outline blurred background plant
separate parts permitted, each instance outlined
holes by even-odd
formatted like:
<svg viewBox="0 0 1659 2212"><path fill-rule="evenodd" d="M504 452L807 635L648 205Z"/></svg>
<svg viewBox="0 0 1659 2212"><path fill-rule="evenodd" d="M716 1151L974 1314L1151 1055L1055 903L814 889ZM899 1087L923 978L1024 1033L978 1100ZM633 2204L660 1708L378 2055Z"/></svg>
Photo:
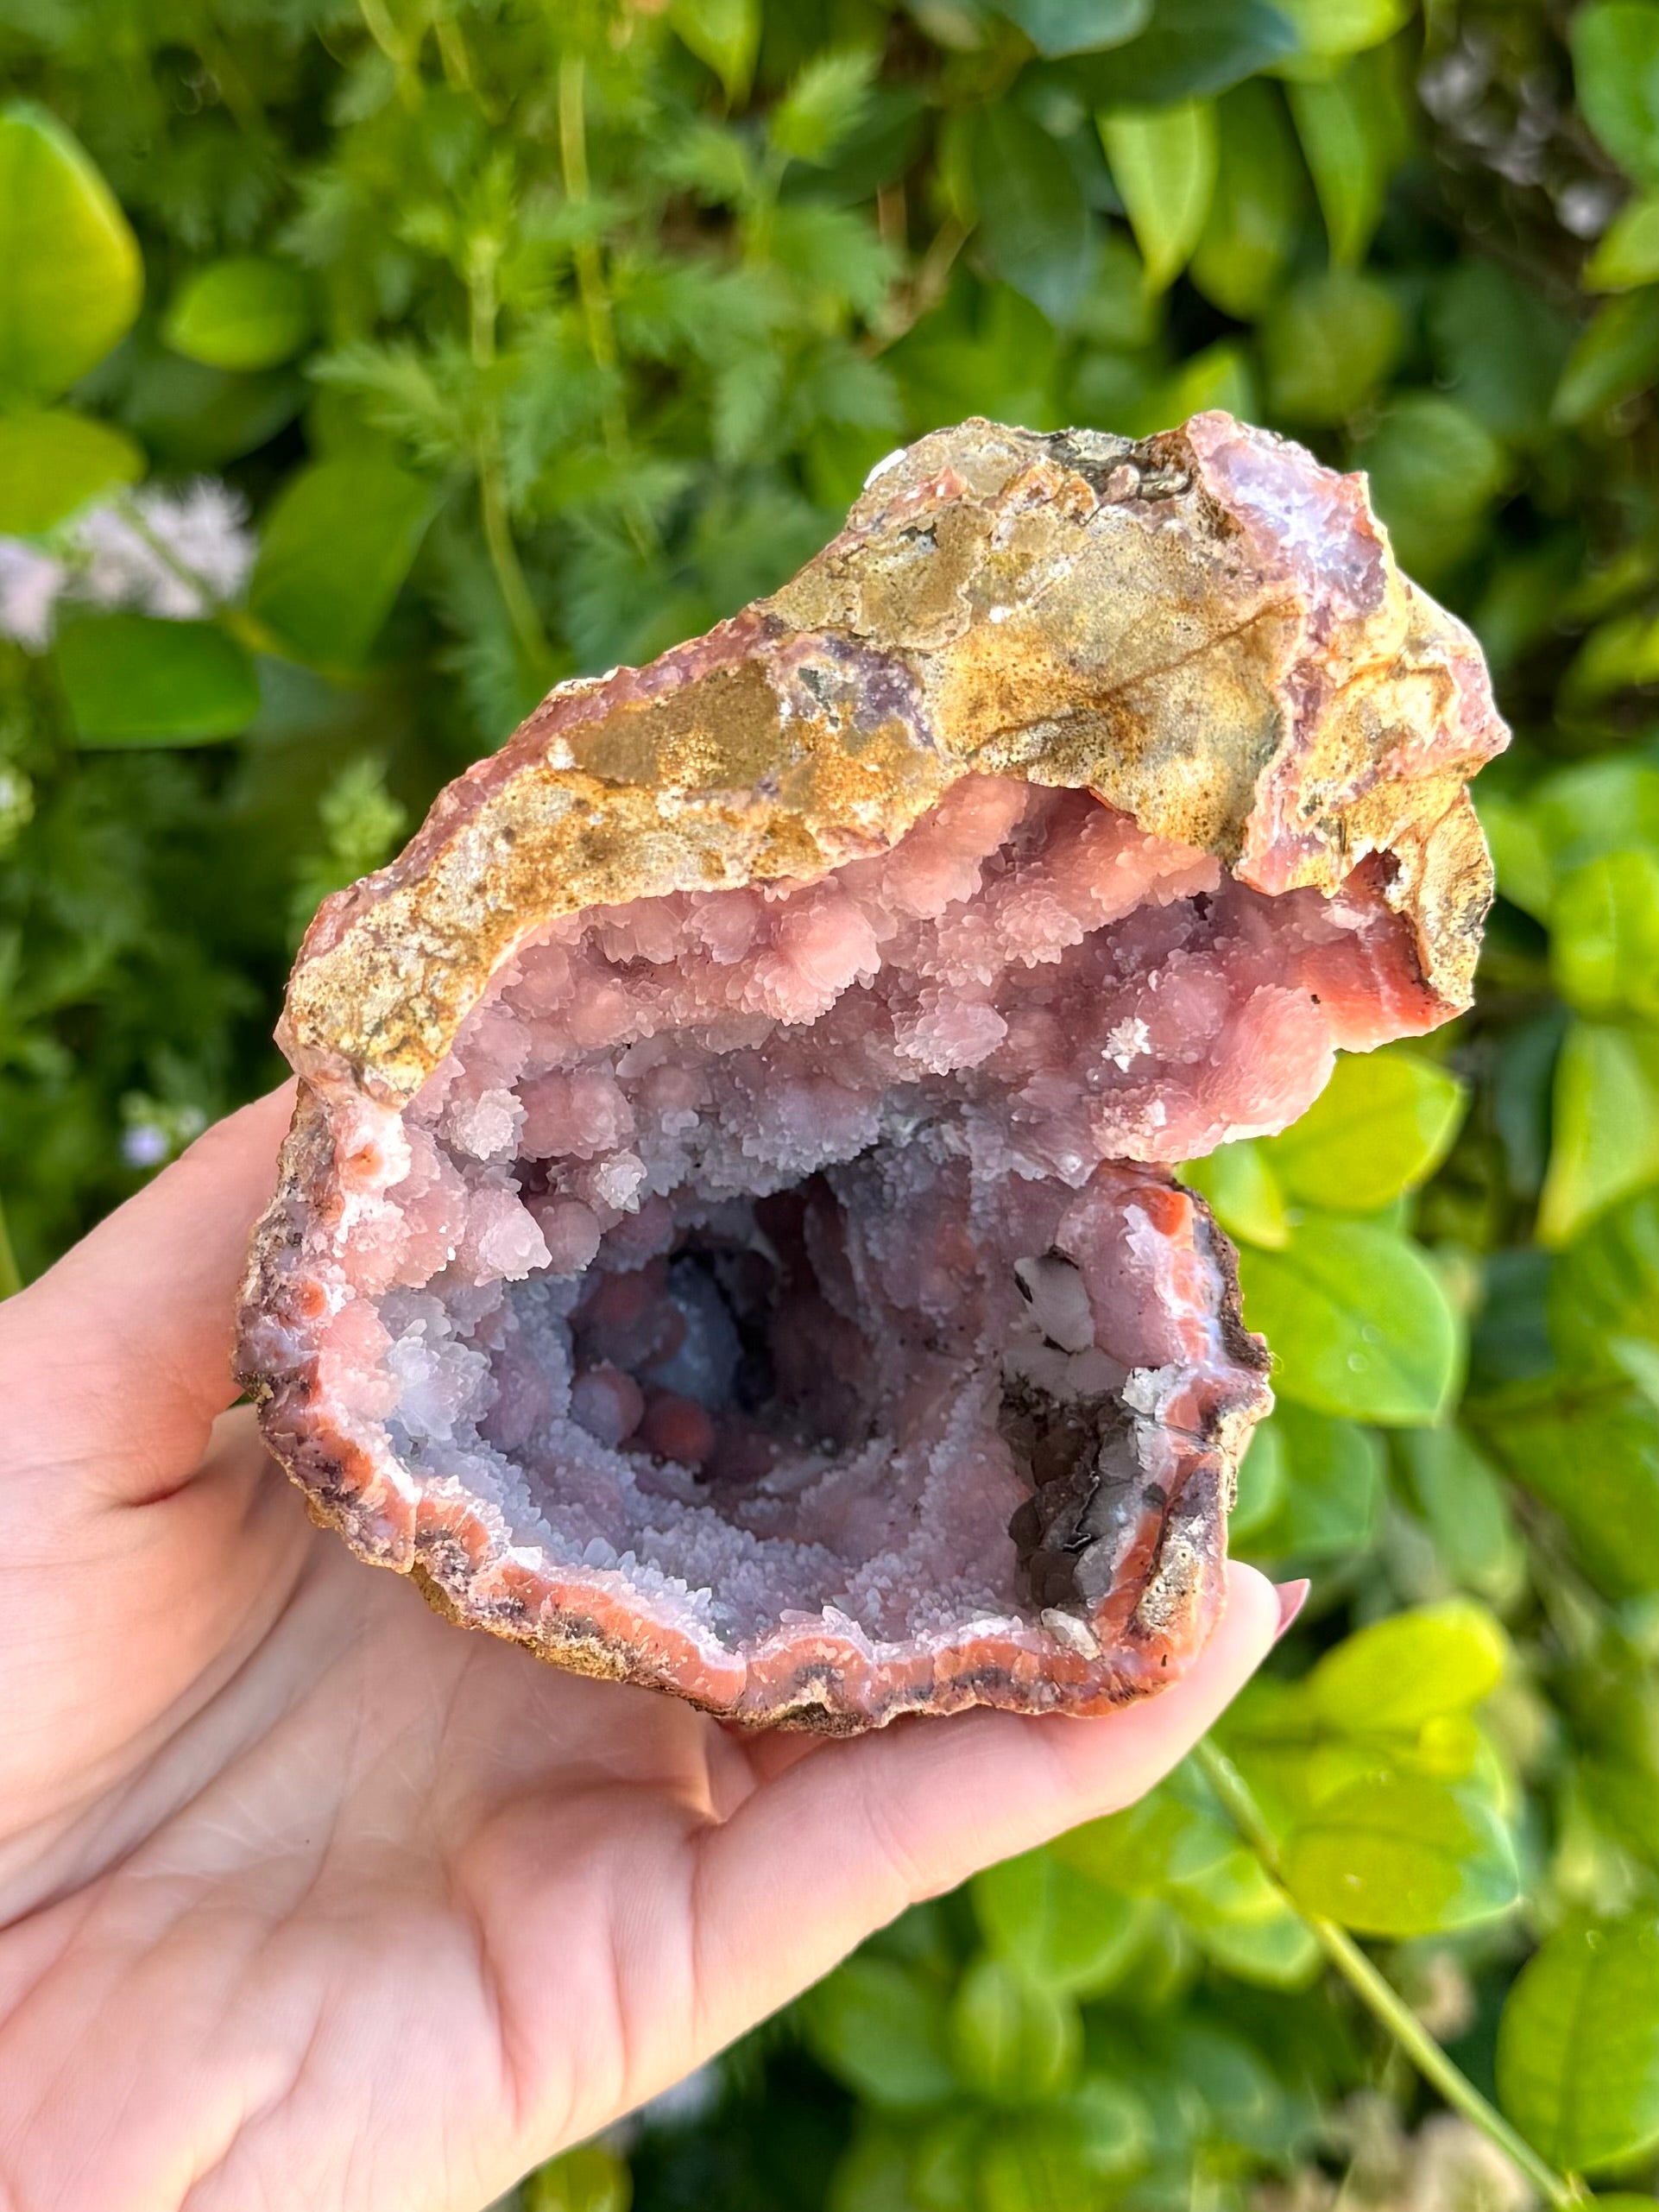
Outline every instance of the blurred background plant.
<svg viewBox="0 0 1659 2212"><path fill-rule="evenodd" d="M1475 1012L1426 1046L1350 1062L1300 1126L1194 1171L1241 1246L1248 1317L1273 1337L1281 1405L1245 1463L1236 1548L1315 1585L1305 1621L1202 1754L1151 1799L909 1914L799 2005L607 2141L569 2152L526 2184L526 2212L1222 2212L1496 2211L1655 2184L1659 2098L1659 4L1621 0L0 0L0 1292L27 1278L218 1114L276 1077L268 1030L298 932L322 894L383 860L432 794L560 676L647 657L779 582L829 534L870 465L899 441L966 414L1145 433L1213 404L1277 424L1370 479L1404 561L1478 629L1517 740L1479 791L1501 880Z"/></svg>

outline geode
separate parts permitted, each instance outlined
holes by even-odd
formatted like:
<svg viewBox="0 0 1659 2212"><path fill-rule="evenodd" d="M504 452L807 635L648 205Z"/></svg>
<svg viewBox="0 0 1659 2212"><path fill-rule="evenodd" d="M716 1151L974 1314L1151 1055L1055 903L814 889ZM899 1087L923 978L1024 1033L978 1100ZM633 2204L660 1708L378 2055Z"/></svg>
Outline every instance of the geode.
<svg viewBox="0 0 1659 2212"><path fill-rule="evenodd" d="M1266 1348L1244 1327L1229 1245L1175 1169L1227 1140L1280 1129L1321 1090L1334 1053L1427 1030L1467 1006L1491 876L1465 783L1505 739L1472 637L1399 573L1363 487L1278 439L1212 412L1146 441L967 422L882 462L840 535L784 589L647 667L559 685L504 748L450 785L401 857L324 904L300 952L279 1036L301 1081L277 1198L255 1235L238 1366L275 1456L363 1558L410 1573L438 1610L571 1668L670 1690L735 1720L846 1730L971 1704L1091 1714L1176 1678L1220 1608L1233 1468L1269 1398Z"/></svg>

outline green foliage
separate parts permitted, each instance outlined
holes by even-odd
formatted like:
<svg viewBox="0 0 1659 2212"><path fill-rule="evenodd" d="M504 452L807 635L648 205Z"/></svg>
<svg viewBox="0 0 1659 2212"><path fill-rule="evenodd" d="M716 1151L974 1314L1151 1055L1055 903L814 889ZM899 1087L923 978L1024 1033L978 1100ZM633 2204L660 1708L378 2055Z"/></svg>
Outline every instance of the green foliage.
<svg viewBox="0 0 1659 2212"><path fill-rule="evenodd" d="M233 736L251 724L259 708L258 684L252 660L236 640L211 624L161 621L135 614L115 614L104 618L79 620L61 636L55 658L68 710L78 738L85 745L173 745L207 742Z"/></svg>
<svg viewBox="0 0 1659 2212"><path fill-rule="evenodd" d="M1472 1015L1426 1044L1349 1057L1296 1128L1233 1144L1188 1172L1239 1244L1247 1320L1272 1337L1278 1405L1242 1463L1233 1548L1277 1572L1313 1575L1309 1618L1219 1732L1271 1830L1272 1873L1200 1769L905 1918L722 2067L711 2104L554 2161L527 2185L526 2205L637 2212L974 2212L1311 2199L1348 2158L1356 2094L1408 2132L1424 2109L1380 2036L1327 1981L1309 1913L1373 1939L1402 1988L1460 1991L1459 2059L1502 2097L1544 2157L1649 2191L1659 2149L1659 12L1646 0L377 0L370 6L129 0L117 38L72 0L0 10L0 1292L38 1269L213 1115L274 1078L269 1024L292 946L320 898L388 859L443 781L495 744L553 679L648 656L774 585L829 535L871 465L899 442L968 414L1147 433L1208 404L1256 413L1370 479L1399 554L1486 643L1517 743L1477 789L1500 886ZM228 484L233 503L179 520L195 476Z"/></svg>
<svg viewBox="0 0 1659 2212"><path fill-rule="evenodd" d="M1659 1924L1645 1912L1616 1920L1573 1919L1553 1934L1518 1977L1504 2009L1498 2053L1498 2082L1505 2108L1546 2154L1565 2169L1593 2174L1627 2171L1632 2161L1659 2146Z"/></svg>

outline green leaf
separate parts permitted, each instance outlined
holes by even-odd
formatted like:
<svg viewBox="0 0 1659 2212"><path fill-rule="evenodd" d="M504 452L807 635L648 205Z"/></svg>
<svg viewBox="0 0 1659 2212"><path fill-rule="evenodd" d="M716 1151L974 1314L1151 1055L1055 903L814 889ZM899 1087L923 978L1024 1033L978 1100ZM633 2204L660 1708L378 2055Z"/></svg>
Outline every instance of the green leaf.
<svg viewBox="0 0 1659 2212"><path fill-rule="evenodd" d="M537 2170L521 2185L523 2212L628 2212L633 2200L632 2184L627 2165L611 2151L601 2144L590 2143L566 2152Z"/></svg>
<svg viewBox="0 0 1659 2212"><path fill-rule="evenodd" d="M1659 2146L1659 1921L1649 1912L1618 1919L1573 1918L1549 1938L1514 1982L1501 2017L1497 2052L1498 2086L1504 2110L1542 2157L1563 2170L1593 2174L1618 2168Z"/></svg>
<svg viewBox="0 0 1659 2212"><path fill-rule="evenodd" d="M27 535L45 532L107 490L136 482L144 471L144 456L128 437L110 425L66 410L30 411L0 416L0 534Z"/></svg>
<svg viewBox="0 0 1659 2212"><path fill-rule="evenodd" d="M1432 1535L1436 1558L1456 1582L1498 1604L1508 1604L1525 1583L1525 1551L1511 1515L1501 1480L1464 1431L1448 1425L1438 1428L1401 1432L1395 1444L1408 1484Z"/></svg>
<svg viewBox="0 0 1659 2212"><path fill-rule="evenodd" d="M1397 556L1409 572L1435 578L1469 553L1477 541L1486 511L1504 487L1511 470L1507 454L1488 430L1457 402L1439 394L1410 393L1395 401L1358 447L1356 458L1370 477L1373 502L1392 536Z"/></svg>
<svg viewBox="0 0 1659 2212"><path fill-rule="evenodd" d="M45 110L19 102L0 114L0 390L54 397L98 363L129 328L137 313L142 294L142 266L136 239L109 187L78 141Z"/></svg>
<svg viewBox="0 0 1659 2212"><path fill-rule="evenodd" d="M1143 257L1149 288L1164 290L1184 268L1202 231L1214 186L1218 155L1215 111L1208 103L1194 101L1145 111L1120 111L1099 116L1100 135Z"/></svg>
<svg viewBox="0 0 1659 2212"><path fill-rule="evenodd" d="M1284 1883L1303 1909L1359 1932L1397 1938L1448 1931L1496 1917L1517 1903L1521 1888L1513 1842L1493 1805L1471 1791L1416 1774L1377 1776L1348 1785L1319 1804L1285 1839L1282 1861Z"/></svg>
<svg viewBox="0 0 1659 2212"><path fill-rule="evenodd" d="M871 83L880 57L869 48L833 49L815 56L803 66L768 120L767 136L779 153L819 166L828 161L859 123L868 104Z"/></svg>
<svg viewBox="0 0 1659 2212"><path fill-rule="evenodd" d="M1613 757L1588 762L1549 776L1533 792L1529 806L1558 874L1600 854L1644 848L1659 852L1659 769L1643 761Z"/></svg>
<svg viewBox="0 0 1659 2212"><path fill-rule="evenodd" d="M252 660L240 644L211 623L161 621L130 613L77 622L63 630L54 655L77 734L85 745L187 745L228 737L246 728L259 710L260 692Z"/></svg>
<svg viewBox="0 0 1659 2212"><path fill-rule="evenodd" d="M1435 289L1429 313L1439 382L1494 437L1512 445L1542 446L1551 438L1550 408L1560 372L1574 337L1575 326L1501 264L1483 258L1455 263Z"/></svg>
<svg viewBox="0 0 1659 2212"><path fill-rule="evenodd" d="M1328 1085L1298 1122L1261 1146L1264 1165L1291 1199L1334 1212L1373 1213L1429 1179L1447 1155L1467 1111L1467 1088L1454 1077L1419 1053L1394 1048L1339 1058Z"/></svg>
<svg viewBox="0 0 1659 2212"><path fill-rule="evenodd" d="M1040 54L1053 58L1103 50L1121 45L1144 30L1153 16L1153 0L1000 0L1000 12L1022 29Z"/></svg>
<svg viewBox="0 0 1659 2212"><path fill-rule="evenodd" d="M1598 856L1569 871L1559 886L1552 913L1551 968L1558 990L1580 1013L1599 1017L1626 1012L1659 1016L1659 854L1646 850L1627 850Z"/></svg>
<svg viewBox="0 0 1659 2212"><path fill-rule="evenodd" d="M1642 0L1603 0L1574 11L1568 28L1579 104L1588 124L1613 159L1643 185L1659 185L1659 10Z"/></svg>
<svg viewBox="0 0 1659 2212"><path fill-rule="evenodd" d="M1093 109L1156 107L1216 95L1271 63L1296 51L1295 28L1279 9L1261 0L1161 0L1145 32L1108 53L1082 57L1068 65L1062 81Z"/></svg>
<svg viewBox="0 0 1659 2212"><path fill-rule="evenodd" d="M1617 1347L1636 1341L1659 1346L1659 1191L1650 1190L1603 1213L1567 1248L1554 1271L1548 1296L1550 1337L1565 1367L1574 1375L1629 1372Z"/></svg>
<svg viewBox="0 0 1659 2212"><path fill-rule="evenodd" d="M1063 2092L1076 2077L1082 2049L1081 2023L1075 2002L1064 1993L1032 1981L1000 1959L983 1958L969 1968L959 1986L951 2013L951 2044L959 2075L968 2086L996 2102L1010 2104L1041 2102Z"/></svg>
<svg viewBox="0 0 1659 2212"><path fill-rule="evenodd" d="M1076 170L1057 141L1013 103L1002 100L977 116L970 144L970 167L980 211L979 243L991 269L1057 324L1067 322L1083 296L1092 272L1094 228Z"/></svg>
<svg viewBox="0 0 1659 2212"><path fill-rule="evenodd" d="M1322 1411L1396 1426L1431 1423L1441 1416L1459 1379L1463 1351L1461 1330L1441 1282L1419 1248L1393 1230L1366 1222L1313 1215L1301 1224L1283 1252L1249 1249L1240 1254L1246 1324L1265 1335L1276 1355L1275 1388L1282 1397Z"/></svg>
<svg viewBox="0 0 1659 2212"><path fill-rule="evenodd" d="M972 1888L975 1909L988 1944L1030 1979L1062 1989L1089 1994L1108 1988L1118 1979L1140 1945L1144 1924L1136 1902L1121 1893L1103 1887L1043 1849L1006 1861L975 1876Z"/></svg>
<svg viewBox="0 0 1659 2212"><path fill-rule="evenodd" d="M1546 1247L1563 1246L1603 1207L1659 1177L1659 1033L1644 1026L1574 1020L1557 1059L1554 1087L1552 1144L1537 1218L1537 1237Z"/></svg>
<svg viewBox="0 0 1659 2212"><path fill-rule="evenodd" d="M1238 1468L1236 1499L1228 1517L1229 1539L1234 1549L1251 1549L1251 1539L1271 1526L1284 1507L1288 1483L1287 1458L1282 1432L1271 1420L1257 1424Z"/></svg>
<svg viewBox="0 0 1659 2212"><path fill-rule="evenodd" d="M1248 1547L1253 1557L1313 1559L1354 1552L1372 1541L1382 1503L1385 1468L1383 1450L1374 1433L1350 1420L1332 1419L1282 1399L1271 1419L1258 1426L1248 1456L1252 1459L1265 1444L1283 1460L1283 1487L1270 1514L1249 1529Z"/></svg>
<svg viewBox="0 0 1659 2212"><path fill-rule="evenodd" d="M1222 1227L1236 1239L1272 1249L1284 1249L1290 1241L1290 1227L1283 1186L1260 1141L1240 1139L1220 1147L1206 1158L1189 1164L1181 1170L1182 1179L1205 1198Z"/></svg>
<svg viewBox="0 0 1659 2212"><path fill-rule="evenodd" d="M1393 35L1411 16L1410 0L1277 0L1277 4L1296 27L1303 54L1324 59L1347 55L1378 45Z"/></svg>
<svg viewBox="0 0 1659 2212"><path fill-rule="evenodd" d="M409 570L436 505L432 487L378 455L316 462L291 477L268 514L249 591L249 609L295 656L323 667L356 666L366 656Z"/></svg>
<svg viewBox="0 0 1659 2212"><path fill-rule="evenodd" d="M1099 2079L1086 2085L1067 2103L1030 2116L1016 2115L1000 2123L986 2136L975 2162L979 2191L972 2212L1080 2212L1104 2203L1101 2184L1143 2164L1149 2144L1148 2120L1143 2101L1115 2083Z"/></svg>
<svg viewBox="0 0 1659 2212"><path fill-rule="evenodd" d="M1276 410L1306 424L1332 424L1344 421L1368 399L1391 367L1404 339L1402 319L1393 294L1368 277L1339 270L1303 279L1274 303L1261 327L1261 338L1271 403Z"/></svg>
<svg viewBox="0 0 1659 2212"><path fill-rule="evenodd" d="M943 1993L923 1975L885 1959L860 1956L849 1960L807 1995L802 2007L807 2041L830 2073L874 2105L892 2109L919 2108L946 2101L960 2087L948 2050L946 2000Z"/></svg>
<svg viewBox="0 0 1659 2212"><path fill-rule="evenodd" d="M1637 195L1623 207L1598 243L1583 272L1583 281L1592 289L1618 292L1659 281L1659 191Z"/></svg>
<svg viewBox="0 0 1659 2212"><path fill-rule="evenodd" d="M252 371L274 367L289 359L302 345L311 327L310 303L305 277L293 263L256 256L243 256L215 262L189 275L173 298L161 327L165 341L174 351L208 366L232 371Z"/></svg>
<svg viewBox="0 0 1659 2212"><path fill-rule="evenodd" d="M1659 375L1659 289L1647 288L1609 299L1578 340L1562 370L1551 409L1557 423L1571 426L1581 423L1643 389Z"/></svg>
<svg viewBox="0 0 1659 2212"><path fill-rule="evenodd" d="M718 76L729 102L740 102L747 97L758 51L761 24L760 0L672 0L668 13L669 23L684 45Z"/></svg>
<svg viewBox="0 0 1659 2212"><path fill-rule="evenodd" d="M1510 1647L1500 1625L1485 1608L1462 1598L1404 1611L1361 1628L1322 1658L1309 1678L1308 1691L1319 1716L1333 1728L1361 1733L1417 1729L1429 1719L1473 1707L1497 1688L1507 1667Z"/></svg>
<svg viewBox="0 0 1659 2212"><path fill-rule="evenodd" d="M1524 1386L1479 1411L1479 1433L1506 1470L1558 1515L1588 1577L1615 1597L1645 1596L1659 1589L1659 1408L1633 1388L1593 1381L1585 1386L1571 1379L1549 1388Z"/></svg>
<svg viewBox="0 0 1659 2212"><path fill-rule="evenodd" d="M1226 313L1242 319L1252 319L1276 289L1296 246L1303 200L1301 166L1281 98L1269 85L1255 80L1224 94L1216 111L1219 142L1217 179L1202 235L1192 256L1191 275L1201 291Z"/></svg>
<svg viewBox="0 0 1659 2212"><path fill-rule="evenodd" d="M1410 152L1410 132L1386 56L1366 54L1335 76L1290 84L1288 92L1293 117L1325 222L1333 267L1352 269L1364 256L1379 221L1390 178Z"/></svg>

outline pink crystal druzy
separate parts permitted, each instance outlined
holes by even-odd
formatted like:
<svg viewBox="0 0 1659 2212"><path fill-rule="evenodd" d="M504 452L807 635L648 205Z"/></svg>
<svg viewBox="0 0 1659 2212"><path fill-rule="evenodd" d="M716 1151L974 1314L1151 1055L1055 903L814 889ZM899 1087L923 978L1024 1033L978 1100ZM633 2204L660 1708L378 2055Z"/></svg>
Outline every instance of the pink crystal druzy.
<svg viewBox="0 0 1659 2212"><path fill-rule="evenodd" d="M1174 1165L1300 1114L1328 1078L1334 1053L1426 1030L1465 1003L1489 875L1463 785L1504 736L1467 634L1400 578L1358 479L1334 477L1295 447L1213 414L1145 443L965 425L883 465L841 536L785 591L645 669L559 687L503 750L451 787L401 858L325 905L301 950L281 1034L303 1083L280 1194L255 1240L241 1357L274 1453L363 1557L412 1572L439 1608L567 1665L672 1690L734 1717L844 1729L975 1703L1088 1713L1174 1678L1214 1621L1236 1457L1268 1400L1265 1349L1241 1326L1232 1252Z"/></svg>

